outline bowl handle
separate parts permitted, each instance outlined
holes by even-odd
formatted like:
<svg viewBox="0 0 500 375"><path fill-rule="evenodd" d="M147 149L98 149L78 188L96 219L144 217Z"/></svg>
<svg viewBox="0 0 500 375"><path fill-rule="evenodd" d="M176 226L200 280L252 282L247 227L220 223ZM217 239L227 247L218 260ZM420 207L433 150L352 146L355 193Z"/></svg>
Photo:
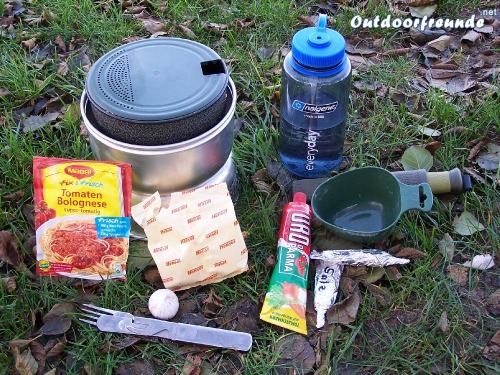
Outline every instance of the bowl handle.
<svg viewBox="0 0 500 375"><path fill-rule="evenodd" d="M430 185L427 183L421 183L417 185L407 185L400 182L401 202L401 213L413 209L417 209L423 211L430 211L432 207L433 201L433 194Z"/></svg>

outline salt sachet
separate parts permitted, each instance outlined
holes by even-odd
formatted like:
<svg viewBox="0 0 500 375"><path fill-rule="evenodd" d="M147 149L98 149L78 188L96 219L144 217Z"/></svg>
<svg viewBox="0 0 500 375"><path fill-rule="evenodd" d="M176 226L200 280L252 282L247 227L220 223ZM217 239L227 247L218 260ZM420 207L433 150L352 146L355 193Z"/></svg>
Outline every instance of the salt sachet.
<svg viewBox="0 0 500 375"><path fill-rule="evenodd" d="M248 252L226 183L221 183L183 192L176 192L171 194L168 208L161 206L160 194L156 193L145 199L140 203L132 207L132 217L143 228L147 238L149 250L157 266L165 287L174 291L221 281L245 272L248 268Z"/></svg>

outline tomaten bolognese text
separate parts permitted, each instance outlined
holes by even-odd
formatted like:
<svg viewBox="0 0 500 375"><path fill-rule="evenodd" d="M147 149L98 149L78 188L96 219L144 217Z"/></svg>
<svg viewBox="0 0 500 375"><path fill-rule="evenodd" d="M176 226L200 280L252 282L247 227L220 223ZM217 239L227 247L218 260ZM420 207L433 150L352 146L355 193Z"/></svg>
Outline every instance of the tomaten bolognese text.
<svg viewBox="0 0 500 375"><path fill-rule="evenodd" d="M124 279L126 275L126 264L128 256L131 201L131 165L115 162L78 160L40 157L33 157L33 170L36 236L37 240L37 275L65 276L97 280L104 279Z"/></svg>

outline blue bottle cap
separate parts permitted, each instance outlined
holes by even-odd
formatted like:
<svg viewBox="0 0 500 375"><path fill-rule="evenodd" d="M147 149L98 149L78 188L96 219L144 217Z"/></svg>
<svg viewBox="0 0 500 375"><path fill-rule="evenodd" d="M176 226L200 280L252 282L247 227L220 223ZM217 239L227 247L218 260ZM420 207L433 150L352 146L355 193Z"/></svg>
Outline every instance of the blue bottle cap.
<svg viewBox="0 0 500 375"><path fill-rule="evenodd" d="M326 14L319 14L318 21L316 27L311 27L298 31L294 36L292 40L292 55L296 63L306 68L310 68L314 70L331 70L343 62L345 57L345 41L341 34L334 30L327 28L327 18Z"/></svg>

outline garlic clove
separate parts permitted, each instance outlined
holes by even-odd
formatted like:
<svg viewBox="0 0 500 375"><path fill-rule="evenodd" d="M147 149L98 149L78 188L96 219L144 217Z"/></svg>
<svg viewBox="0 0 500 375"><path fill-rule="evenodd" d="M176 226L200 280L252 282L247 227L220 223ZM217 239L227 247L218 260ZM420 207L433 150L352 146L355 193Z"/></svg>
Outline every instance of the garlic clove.
<svg viewBox="0 0 500 375"><path fill-rule="evenodd" d="M148 307L152 315L156 318L166 320L173 318L179 310L179 301L177 295L172 291L168 289L159 289L152 294L149 299Z"/></svg>

